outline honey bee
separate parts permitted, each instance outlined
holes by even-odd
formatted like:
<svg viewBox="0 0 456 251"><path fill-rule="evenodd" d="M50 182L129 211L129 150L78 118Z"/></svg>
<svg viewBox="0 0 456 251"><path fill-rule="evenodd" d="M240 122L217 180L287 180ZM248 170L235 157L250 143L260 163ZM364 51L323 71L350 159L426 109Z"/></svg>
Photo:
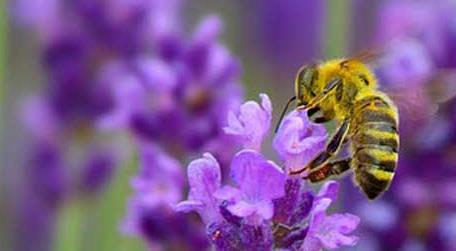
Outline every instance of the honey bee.
<svg viewBox="0 0 456 251"><path fill-rule="evenodd" d="M289 174L294 175L308 171L306 178L311 182L318 182L353 169L354 175L354 180L368 198L372 200L387 190L393 178L398 159L399 143L399 116L397 107L387 94L378 89L376 77L361 57L355 57L347 59L337 59L317 64L305 65L298 71L295 82L295 95L288 103L280 119L281 120L288 106L293 101L297 102L296 110L305 110L315 123L323 123L335 120L339 125L323 151L306 166ZM351 156L345 158L335 159L342 146L350 141Z"/></svg>

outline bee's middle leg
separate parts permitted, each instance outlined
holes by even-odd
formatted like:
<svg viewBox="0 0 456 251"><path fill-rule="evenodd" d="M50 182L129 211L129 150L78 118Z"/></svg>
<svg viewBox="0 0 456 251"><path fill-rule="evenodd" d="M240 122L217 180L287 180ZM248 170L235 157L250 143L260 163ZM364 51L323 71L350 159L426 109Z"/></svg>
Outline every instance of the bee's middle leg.
<svg viewBox="0 0 456 251"><path fill-rule="evenodd" d="M343 159L336 161L330 162L315 170L309 173L309 175L305 178L309 179L309 181L313 183L322 181L330 177L330 176L337 175L341 174L350 169L350 165L352 158L345 158L347 159Z"/></svg>
<svg viewBox="0 0 456 251"><path fill-rule="evenodd" d="M336 132L332 137L330 141L327 145L325 150L322 152L315 158L305 167L295 171L290 172L290 175L294 175L299 174L303 172L308 169L312 170L324 164L332 157L337 154L343 143L349 129L350 124L348 118L346 118L339 127Z"/></svg>

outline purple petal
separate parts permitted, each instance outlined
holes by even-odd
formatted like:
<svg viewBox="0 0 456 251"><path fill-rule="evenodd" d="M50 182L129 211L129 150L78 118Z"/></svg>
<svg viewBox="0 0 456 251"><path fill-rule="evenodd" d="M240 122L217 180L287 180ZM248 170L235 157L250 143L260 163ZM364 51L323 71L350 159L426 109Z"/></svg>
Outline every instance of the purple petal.
<svg viewBox="0 0 456 251"><path fill-rule="evenodd" d="M330 201L334 201L336 200L339 187L339 183L335 181L329 181L325 183L324 184L320 189L317 196L317 199L322 198L328 198L332 200Z"/></svg>
<svg viewBox="0 0 456 251"><path fill-rule="evenodd" d="M305 242L314 242L316 237L320 242L323 248L334 249L343 246L353 246L358 242L358 237L354 236L348 236L358 225L360 220L357 216L350 214L335 214L330 216L326 216L325 212L332 200L327 198L322 198L316 202L312 210L309 224L310 228L303 245L309 245Z"/></svg>
<svg viewBox="0 0 456 251"><path fill-rule="evenodd" d="M126 128L128 124L131 115L145 106L144 102L146 101L145 89L139 81L139 79L129 72L124 65L119 62L115 62L108 64L102 69L99 77L99 81L108 83L110 87L113 96L114 106L111 111L99 118L96 125L100 128L109 130Z"/></svg>
<svg viewBox="0 0 456 251"><path fill-rule="evenodd" d="M220 167L216 159L210 153L205 153L202 158L192 161L188 167L188 176L190 188L188 199L186 203L181 202L177 207L177 209L190 210L190 207L197 205L195 209L200 215L205 223L213 222L222 218L219 212L219 200L212 195L220 188L221 182L221 178ZM201 202L202 206L199 206Z"/></svg>
<svg viewBox="0 0 456 251"><path fill-rule="evenodd" d="M272 202L268 200L269 201L263 201L256 203L257 211L258 215L260 215L262 219L264 219L268 220L272 218L274 210L274 206Z"/></svg>
<svg viewBox="0 0 456 251"><path fill-rule="evenodd" d="M353 246L358 242L358 237L354 236L349 236L345 235L352 232L358 225L360 220L357 216L349 214L336 214L327 217L322 223L320 227L319 232L315 235L322 243L325 248L332 249L338 248L342 246Z"/></svg>
<svg viewBox="0 0 456 251"><path fill-rule="evenodd" d="M233 180L247 196L248 200L253 201L271 200L282 197L285 195L284 187L285 189L286 176L278 166L272 162L265 160L262 155L255 151L251 150L243 150L236 155L233 160L231 166L231 175Z"/></svg>
<svg viewBox="0 0 456 251"><path fill-rule="evenodd" d="M218 37L223 27L222 28L222 23L220 19L216 16L206 16L201 22L197 28L195 32L193 37L192 42L199 45L203 44L205 45L213 43Z"/></svg>
<svg viewBox="0 0 456 251"><path fill-rule="evenodd" d="M218 17L214 16L209 16L204 19L200 24L195 33L191 42L189 49L186 54L186 65L193 74L200 79L207 75L206 70L210 67L209 62L209 58L214 47L216 40L220 34L221 28L221 22Z"/></svg>
<svg viewBox="0 0 456 251"><path fill-rule="evenodd" d="M231 205L230 204L227 208L230 212L237 216L242 217L250 216L250 215L254 214L257 210L257 209L256 205L249 203L245 201L239 201L235 204Z"/></svg>
<svg viewBox="0 0 456 251"><path fill-rule="evenodd" d="M136 65L140 73L140 77L144 84L149 88L154 91L168 91L175 87L177 83L177 79L175 71L171 66L160 60L154 59L138 59Z"/></svg>
<svg viewBox="0 0 456 251"><path fill-rule="evenodd" d="M264 110L267 114L272 114L272 105L270 100L267 94L262 93L259 95L261 99L261 105Z"/></svg>
<svg viewBox="0 0 456 251"><path fill-rule="evenodd" d="M313 231L313 229L319 226L323 220L325 216L325 212L332 202L331 199L325 198L315 201L315 202L312 209L309 223L310 227L309 231Z"/></svg>
<svg viewBox="0 0 456 251"><path fill-rule="evenodd" d="M193 201L187 200L179 203L174 206L173 209L178 212L188 212L202 210L204 209L204 203L200 201Z"/></svg>
<svg viewBox="0 0 456 251"><path fill-rule="evenodd" d="M239 63L230 53L228 49L221 45L214 45L208 57L208 68L205 73L205 78L208 84L218 88L227 84L231 81L236 81L239 75Z"/></svg>
<svg viewBox="0 0 456 251"><path fill-rule="evenodd" d="M325 220L326 224L330 225L333 230L337 231L342 234L349 234L356 229L360 221L359 217L355 215L347 213L343 213L345 214L335 214L328 216L327 216Z"/></svg>
<svg viewBox="0 0 456 251"><path fill-rule="evenodd" d="M223 186L223 187L219 189L214 193L214 197L215 197L221 200L232 201L239 201L242 195L242 191L236 188L229 186Z"/></svg>
<svg viewBox="0 0 456 251"><path fill-rule="evenodd" d="M228 118L228 126L224 128L225 133L237 136L241 138L245 148L260 151L262 142L270 127L272 116L272 109L269 97L265 94L259 94L262 101L262 106L253 101L249 101L241 105L239 113L237 116L233 113L229 113Z"/></svg>
<svg viewBox="0 0 456 251"><path fill-rule="evenodd" d="M312 123L308 119L306 112L299 112L295 111L286 116L277 133L273 141L273 146L278 154L280 159L285 162L285 167L289 170L294 170L302 168L304 166L320 152L324 149L324 147L327 135L324 126Z"/></svg>
<svg viewBox="0 0 456 251"><path fill-rule="evenodd" d="M318 238L311 236L306 236L303 244L299 250L302 251L321 251L322 246L320 241Z"/></svg>

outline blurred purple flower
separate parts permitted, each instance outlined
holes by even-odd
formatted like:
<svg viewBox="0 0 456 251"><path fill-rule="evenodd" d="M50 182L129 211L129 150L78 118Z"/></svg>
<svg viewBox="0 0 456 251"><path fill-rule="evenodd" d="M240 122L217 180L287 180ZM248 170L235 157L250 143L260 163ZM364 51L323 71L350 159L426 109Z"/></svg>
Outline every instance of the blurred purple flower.
<svg viewBox="0 0 456 251"><path fill-rule="evenodd" d="M79 1L29 0L19 0L13 4L15 17L19 22L37 30L42 41L48 43L71 34L77 36L80 40L94 48L97 53L118 53L124 56L128 56L141 52L145 49L151 48L154 43L161 43L169 34L177 31L177 24L180 1L176 0L165 1L161 0L147 1L133 1L115 0L107 2L99 1L89 1L85 0Z"/></svg>
<svg viewBox="0 0 456 251"><path fill-rule="evenodd" d="M159 204L165 204L172 205L181 199L182 195L182 191L184 184L184 178L182 172L182 168L178 161L165 154L162 150L155 146L151 145L143 145L140 149L140 170L138 176L131 179L131 185L135 191L135 194L139 196L144 204L151 206Z"/></svg>
<svg viewBox="0 0 456 251"><path fill-rule="evenodd" d="M273 141L273 146L279 157L284 163L287 171L290 171L302 168L320 152L324 149L327 134L324 126L313 123L308 118L306 112L293 111L285 117L280 127L278 132Z"/></svg>
<svg viewBox="0 0 456 251"><path fill-rule="evenodd" d="M178 161L170 157L157 147L152 145L142 145L140 151L140 173L130 181L134 191L134 195L130 198L126 215L122 229L124 233L141 237L145 239L151 246L176 247L181 245L190 248L187 250L204 250L207 245L203 231L199 228L198 224L182 214L177 214L172 210L172 206L182 198L182 190L184 183L182 169Z"/></svg>
<svg viewBox="0 0 456 251"><path fill-rule="evenodd" d="M90 156L89 156L84 168L83 168L80 182L81 190L91 193L96 193L101 191L108 183L114 173L117 161L112 151L104 151L100 149L96 149L99 150L95 152Z"/></svg>
<svg viewBox="0 0 456 251"><path fill-rule="evenodd" d="M422 85L429 80L433 73L434 69L434 64L428 52L421 42L412 38L406 38L390 43L390 49L383 59L381 66L378 71L380 76L386 85L389 85L395 87L406 87L400 85L407 85L407 87L412 88L416 85L418 86Z"/></svg>
<svg viewBox="0 0 456 251"><path fill-rule="evenodd" d="M242 90L238 82L238 61L232 57L226 48L217 41L221 27L220 20L212 15L204 19L193 35L192 39L188 42L176 36L182 48L170 59L159 55L155 57L140 57L125 63L119 62L108 65L103 71L101 78L113 85L114 107L107 116L102 117L98 124L103 128L128 128L141 140L158 142L174 153L181 154L202 150L212 150L207 148L220 145L213 141L226 141L227 138L223 135L222 126L226 124L226 113L239 105L242 95ZM220 144L226 146L219 150L220 154L224 151L229 152L230 144Z"/></svg>
<svg viewBox="0 0 456 251"><path fill-rule="evenodd" d="M261 107L258 103L251 101L245 103L240 107L238 116L231 111L228 115L228 126L224 128L225 134L234 135L242 139L244 148L252 149L260 152L262 142L269 129L272 119L272 111L271 102L266 94L260 94L261 102Z"/></svg>
<svg viewBox="0 0 456 251"><path fill-rule="evenodd" d="M122 85L122 81L108 82L101 78L103 69L111 62L126 62L153 53L170 55L175 49L175 45L166 42L179 31L181 26L177 24L180 0L130 1L121 0L105 1L90 1L19 0L11 3L13 10L13 17L20 23L34 30L38 36L41 49L41 60L47 79L41 91L24 104L23 115L24 125L30 134L30 160L24 169L28 192L41 200L36 205L44 204L53 211L47 215L54 218L62 201L71 199L68 195L92 195L107 185L114 173L116 166L128 150L116 151L119 145L111 133L108 141L98 125L99 121L113 109L117 97L112 96L114 86ZM22 237L26 239L41 238L40 235ZM49 239L44 241L52 241L52 233L48 233ZM54 224L55 220L49 220L49 224ZM34 233L31 229L26 234ZM53 228L49 226L42 231ZM40 239L34 242L41 243Z"/></svg>
<svg viewBox="0 0 456 251"><path fill-rule="evenodd" d="M357 211L360 216L365 224L368 225L378 231L386 231L389 229L393 228L395 224L398 219L399 215L395 207L391 203L384 201L379 201L376 203L371 203L367 202L360 203L359 207Z"/></svg>
<svg viewBox="0 0 456 251"><path fill-rule="evenodd" d="M382 43L388 43L392 40L399 39L410 36L419 39L424 45L429 52L433 61L440 67L454 67L456 62L453 56L454 42L456 38L456 31L454 27L455 18L453 14L456 9L454 2L446 0L439 0L431 3L426 1L415 1L406 0L402 1L387 1L382 5L379 11L377 34L377 40Z"/></svg>
<svg viewBox="0 0 456 251"><path fill-rule="evenodd" d="M30 159L28 159L25 171L25 190L31 190L27 193L33 194L37 200L48 208L53 210L57 209L66 198L70 188L68 184L69 182L68 171L62 158L61 152L59 147L51 143L43 142L38 142L33 147L30 154Z"/></svg>
<svg viewBox="0 0 456 251"><path fill-rule="evenodd" d="M14 215L13 223L15 224L12 230L18 232L13 232L12 239L15 243L14 249L20 251L52 250L52 236L55 229L55 220L56 222L55 208L49 205L47 201L42 200L42 198L38 197L36 191L29 189L25 189L24 193L19 193L22 199L18 201L16 206L17 215ZM3 247L5 247L9 244L5 243Z"/></svg>

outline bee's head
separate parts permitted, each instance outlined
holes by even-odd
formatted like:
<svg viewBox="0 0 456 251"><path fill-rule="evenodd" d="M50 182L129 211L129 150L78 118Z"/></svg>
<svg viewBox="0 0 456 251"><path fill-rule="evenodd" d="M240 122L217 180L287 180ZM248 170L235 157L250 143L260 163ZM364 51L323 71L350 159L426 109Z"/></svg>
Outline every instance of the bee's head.
<svg viewBox="0 0 456 251"><path fill-rule="evenodd" d="M316 64L311 64L302 66L297 74L295 82L295 93L297 101L298 106L302 105L306 105L309 101L311 99L316 96L314 92L314 87L315 81L318 76L318 72Z"/></svg>

